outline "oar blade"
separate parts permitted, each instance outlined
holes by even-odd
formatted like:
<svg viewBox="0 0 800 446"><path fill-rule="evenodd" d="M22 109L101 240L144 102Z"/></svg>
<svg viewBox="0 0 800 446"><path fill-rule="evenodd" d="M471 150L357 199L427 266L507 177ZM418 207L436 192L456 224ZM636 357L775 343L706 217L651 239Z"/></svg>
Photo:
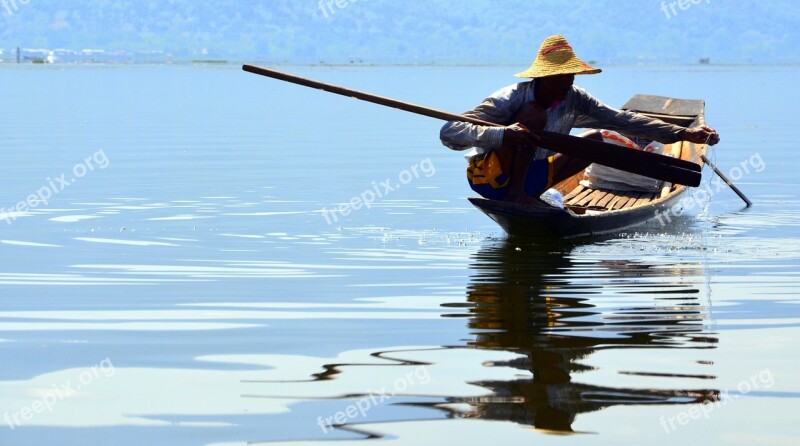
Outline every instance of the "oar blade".
<svg viewBox="0 0 800 446"><path fill-rule="evenodd" d="M666 156L631 149L590 139L548 132L541 132L539 145L545 148L606 166L664 181L694 187L699 186L702 176L699 165L683 160L678 160Z"/></svg>

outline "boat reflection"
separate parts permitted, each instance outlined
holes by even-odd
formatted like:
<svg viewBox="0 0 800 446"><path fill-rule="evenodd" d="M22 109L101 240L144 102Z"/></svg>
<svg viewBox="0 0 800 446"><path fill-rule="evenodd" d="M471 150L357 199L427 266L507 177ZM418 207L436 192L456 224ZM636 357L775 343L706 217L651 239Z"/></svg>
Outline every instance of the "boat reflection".
<svg viewBox="0 0 800 446"><path fill-rule="evenodd" d="M589 261L583 256L570 256L573 247L523 244L510 239L489 242L475 256L471 267L474 271L467 292L469 311L468 325L475 338L470 344L475 348L511 351L522 355L517 359L502 363L487 363L492 367L509 367L525 371L512 380L493 380L474 383L491 391L491 396L449 399L455 407L466 404L471 408L466 411L444 408L454 416L510 421L552 433L572 433L576 415L618 405L669 404L690 404L717 399L720 391L706 388L671 388L676 382L697 379L704 383L714 378L708 375L688 375L663 371L625 371L624 374L658 380L654 389L586 384L580 382L581 374L595 369L585 363L596 352L606 349L630 349L629 360L646 349L713 349L718 339L707 328L707 309L702 305L698 288L690 279L704 276L699 264L650 264L633 260ZM620 375L613 383L631 381ZM623 303L606 305L605 301L618 302L622 297Z"/></svg>

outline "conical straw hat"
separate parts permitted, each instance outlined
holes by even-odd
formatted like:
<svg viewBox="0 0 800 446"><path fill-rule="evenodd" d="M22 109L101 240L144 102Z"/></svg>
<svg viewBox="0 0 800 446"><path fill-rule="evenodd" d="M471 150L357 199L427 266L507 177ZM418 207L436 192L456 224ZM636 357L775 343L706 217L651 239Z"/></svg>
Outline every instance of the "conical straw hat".
<svg viewBox="0 0 800 446"><path fill-rule="evenodd" d="M590 66L576 56L572 48L564 37L559 35L554 35L545 39L541 45L534 63L526 70L515 75L516 77L527 78L538 78L557 75L578 74L596 74L601 72L601 70Z"/></svg>

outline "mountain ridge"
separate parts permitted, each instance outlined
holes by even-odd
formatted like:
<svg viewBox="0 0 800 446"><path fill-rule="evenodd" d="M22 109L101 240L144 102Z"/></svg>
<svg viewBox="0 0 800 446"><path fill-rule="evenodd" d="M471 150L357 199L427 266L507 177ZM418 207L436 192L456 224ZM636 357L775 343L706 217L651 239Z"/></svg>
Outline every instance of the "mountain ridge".
<svg viewBox="0 0 800 446"><path fill-rule="evenodd" d="M22 5L21 0L8 0L0 10L0 48L101 49L106 51L163 52L178 60L206 59L253 60L287 63L493 63L516 63L530 59L545 36L558 33L566 36L582 58L608 63L666 62L691 63L707 57L715 63L800 63L800 35L796 31L800 15L792 0L775 0L767 4L746 0L733 5L710 0L652 1L626 0L564 3L536 0L475 0L457 5L447 0L406 1L376 0L273 0L265 2L230 0L196 3L186 0L149 1L91 0L69 7L56 0L35 0Z"/></svg>

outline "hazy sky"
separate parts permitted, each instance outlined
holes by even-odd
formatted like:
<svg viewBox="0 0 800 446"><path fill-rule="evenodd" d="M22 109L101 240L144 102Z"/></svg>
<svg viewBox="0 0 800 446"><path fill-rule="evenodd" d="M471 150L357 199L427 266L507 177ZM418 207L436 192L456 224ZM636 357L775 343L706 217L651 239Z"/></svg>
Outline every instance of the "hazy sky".
<svg viewBox="0 0 800 446"><path fill-rule="evenodd" d="M706 56L717 62L800 62L800 15L797 0L593 0L589 1L497 0L233 0L200 1L192 0L86 0L66 2L62 0L8 0L0 5L0 48L56 48L143 51L162 50L185 58L207 57L304 62L415 62L446 61L466 63L510 62L529 58L543 38L554 33L564 34L589 58L604 62L694 62Z"/></svg>

